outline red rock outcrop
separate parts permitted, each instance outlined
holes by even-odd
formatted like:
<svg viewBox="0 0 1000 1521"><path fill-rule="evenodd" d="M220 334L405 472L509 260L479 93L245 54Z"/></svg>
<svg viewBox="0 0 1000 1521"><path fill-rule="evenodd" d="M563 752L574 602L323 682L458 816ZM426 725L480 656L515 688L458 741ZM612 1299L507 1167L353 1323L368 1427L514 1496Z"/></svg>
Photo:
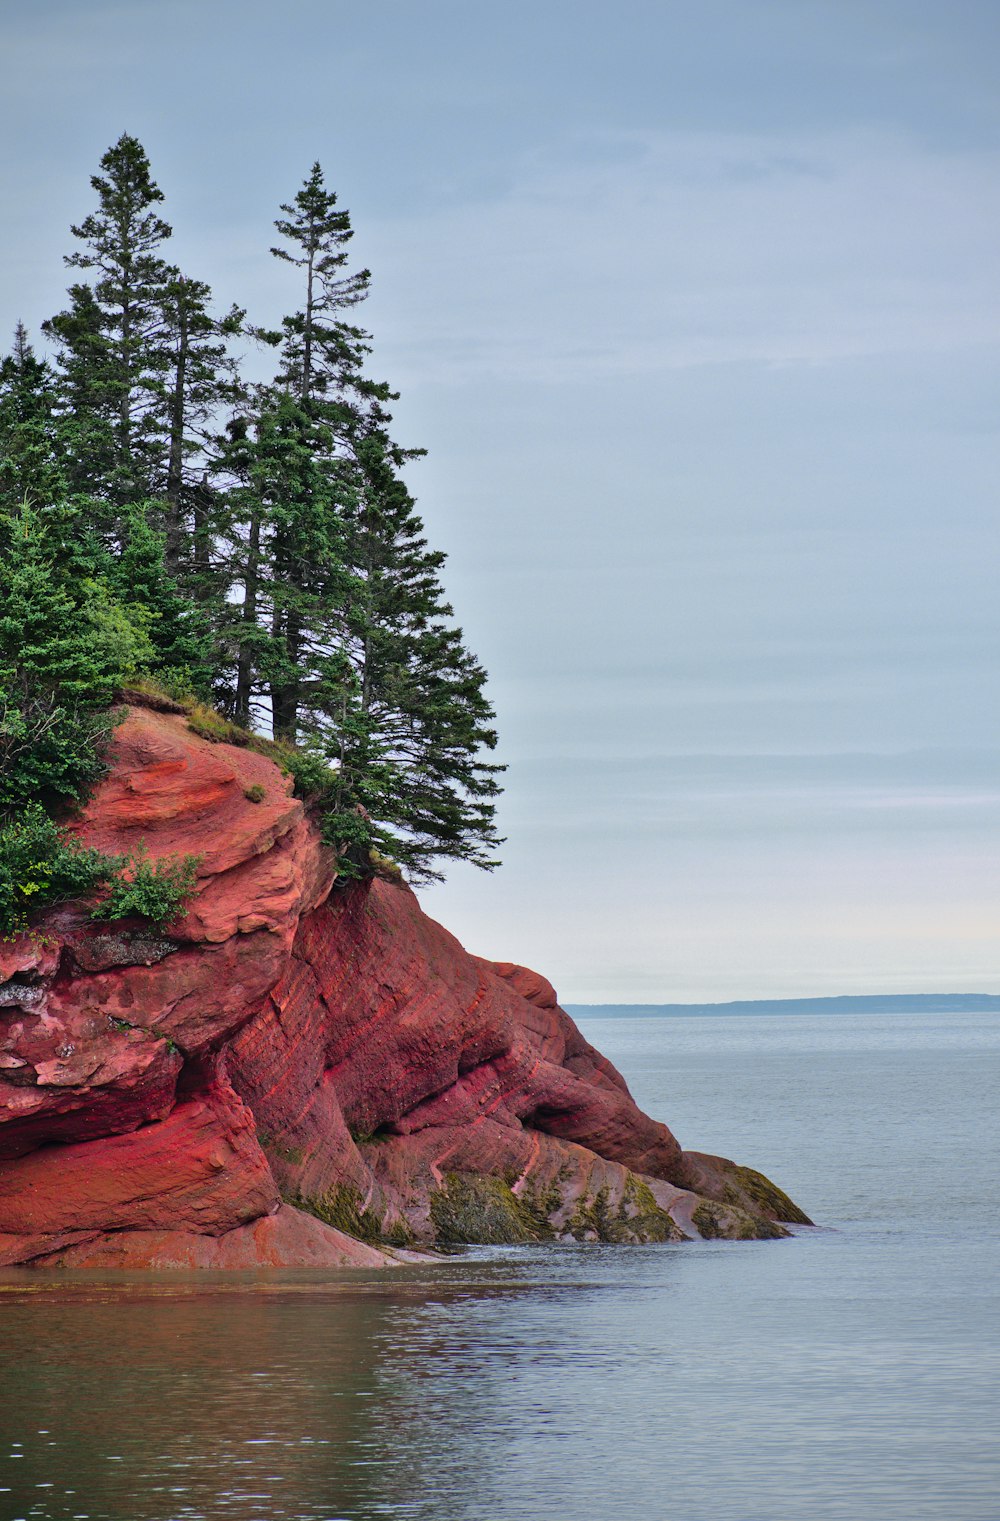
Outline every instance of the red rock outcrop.
<svg viewBox="0 0 1000 1521"><path fill-rule="evenodd" d="M80 904L50 911L32 933L0 947L0 1263L142 1266L369 1265L396 1260L389 1246L462 1240L657 1239L696 1235L773 1235L804 1216L768 1181L723 1159L684 1153L669 1130L637 1109L619 1072L582 1037L544 978L520 966L473 957L423 913L409 888L380 880L335 890L334 860L277 765L252 750L206 741L183 716L133 708L115 738L112 769L75 827L86 843L108 850L198 855L198 889L184 917L162 934L135 920L97 927Z"/></svg>

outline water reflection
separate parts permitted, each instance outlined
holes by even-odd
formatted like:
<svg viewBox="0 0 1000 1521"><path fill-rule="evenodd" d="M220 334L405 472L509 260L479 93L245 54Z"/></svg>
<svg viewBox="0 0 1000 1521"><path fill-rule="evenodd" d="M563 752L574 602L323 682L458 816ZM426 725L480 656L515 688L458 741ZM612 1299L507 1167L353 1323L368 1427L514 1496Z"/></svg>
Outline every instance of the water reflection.
<svg viewBox="0 0 1000 1521"><path fill-rule="evenodd" d="M444 1494L450 1515L476 1514L477 1495L502 1492L512 1444L531 1413L510 1400L509 1371L514 1363L571 1363L574 1349L548 1338L526 1347L517 1300L564 1294L571 1283L582 1304L590 1291L575 1259L572 1270L541 1284L528 1254L495 1254L495 1260L452 1260L405 1272L393 1281L344 1276L333 1282L316 1273L228 1277L69 1275L57 1280L10 1273L0 1283L3 1410L0 1420L0 1516L91 1521L212 1521L218 1517L359 1521L390 1516L438 1516Z"/></svg>
<svg viewBox="0 0 1000 1521"><path fill-rule="evenodd" d="M255 1287L160 1284L155 1286L78 1284L21 1301L15 1317L10 1295L4 1295L4 1381L11 1393L3 1415L6 1478L26 1516L110 1518L119 1521L228 1516L271 1518L385 1514L370 1486L375 1473L360 1460L371 1402L379 1396L373 1353L392 1298L347 1287L331 1292L301 1282L263 1293ZM35 1486L54 1486L46 1495Z"/></svg>

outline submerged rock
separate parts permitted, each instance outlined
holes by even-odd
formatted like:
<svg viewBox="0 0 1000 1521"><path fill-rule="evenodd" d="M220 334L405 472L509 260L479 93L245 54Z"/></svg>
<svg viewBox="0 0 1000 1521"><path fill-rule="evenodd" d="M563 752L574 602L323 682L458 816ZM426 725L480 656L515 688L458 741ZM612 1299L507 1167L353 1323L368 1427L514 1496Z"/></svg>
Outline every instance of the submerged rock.
<svg viewBox="0 0 1000 1521"><path fill-rule="evenodd" d="M385 1265L405 1245L552 1240L658 1241L697 1237L766 1238L807 1217L763 1175L718 1157L684 1152L668 1128L638 1110L620 1073L584 1039L543 976L516 965L474 957L422 911L407 886L382 879L336 889L335 860L278 768L263 754L200 737L181 714L133 707L115 739L113 766L76 827L84 843L123 853L142 841L152 857L198 854L198 888L185 917L160 934L135 921L96 931L79 905L52 910L31 933L0 947L0 1263L124 1266Z"/></svg>

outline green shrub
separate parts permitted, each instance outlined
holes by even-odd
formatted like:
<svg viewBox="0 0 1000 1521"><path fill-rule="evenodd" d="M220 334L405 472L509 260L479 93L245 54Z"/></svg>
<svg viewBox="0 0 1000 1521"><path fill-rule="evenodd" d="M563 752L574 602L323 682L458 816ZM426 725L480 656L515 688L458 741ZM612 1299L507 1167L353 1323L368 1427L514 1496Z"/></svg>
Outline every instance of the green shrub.
<svg viewBox="0 0 1000 1521"><path fill-rule="evenodd" d="M93 784L105 772L104 753L115 728L125 716L125 709L98 712L73 705L62 705L55 697L23 698L17 700L0 690L0 817L36 802L52 808L70 801L78 804L86 799Z"/></svg>
<svg viewBox="0 0 1000 1521"><path fill-rule="evenodd" d="M347 802L341 775L318 749L281 746L281 753L272 756L285 774L292 776L295 795L318 815L322 840L337 851L337 869L342 882L370 875L377 865L368 857L374 832L367 812Z"/></svg>
<svg viewBox="0 0 1000 1521"><path fill-rule="evenodd" d="M244 797L252 803L257 804L263 802L266 796L266 789L261 783L256 783L244 788Z"/></svg>
<svg viewBox="0 0 1000 1521"><path fill-rule="evenodd" d="M277 758L282 770L293 778L295 796L309 803L323 803L332 797L338 787L338 774L319 751L305 748L296 749L283 746L283 753Z"/></svg>
<svg viewBox="0 0 1000 1521"><path fill-rule="evenodd" d="M174 855L155 861L149 859L144 847L140 845L136 854L122 862L123 869L112 882L110 895L91 913L94 920L115 920L136 914L155 924L166 924L178 917L195 889L197 868L202 858L190 855L182 857Z"/></svg>
<svg viewBox="0 0 1000 1521"><path fill-rule="evenodd" d="M22 932L39 910L57 903L87 899L100 889L110 887L109 897L90 912L94 920L117 920L134 914L159 925L177 918L194 890L199 856L169 857L152 863L142 847L134 856L112 855L82 845L49 817L39 804L30 804L19 819L0 824L0 936L9 938Z"/></svg>
<svg viewBox="0 0 1000 1521"><path fill-rule="evenodd" d="M10 937L19 933L27 926L29 917L43 907L56 903L87 897L99 888L106 886L123 866L125 858L112 856L84 847L49 818L38 803L28 805L20 818L0 825L0 935Z"/></svg>
<svg viewBox="0 0 1000 1521"><path fill-rule="evenodd" d="M158 668L155 672L153 679L168 697L179 702L199 700L195 680L188 666Z"/></svg>
<svg viewBox="0 0 1000 1521"><path fill-rule="evenodd" d="M398 883L403 880L402 871L398 864L389 857L381 853L376 847L372 846L368 852L368 862L373 874L387 881Z"/></svg>

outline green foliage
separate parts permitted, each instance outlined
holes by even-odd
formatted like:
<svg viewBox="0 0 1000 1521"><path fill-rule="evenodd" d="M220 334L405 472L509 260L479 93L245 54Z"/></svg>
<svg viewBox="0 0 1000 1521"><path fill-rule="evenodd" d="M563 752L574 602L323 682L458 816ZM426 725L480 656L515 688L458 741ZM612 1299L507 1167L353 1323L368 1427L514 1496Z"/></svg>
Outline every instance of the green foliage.
<svg viewBox="0 0 1000 1521"><path fill-rule="evenodd" d="M371 276L367 270L349 274L347 246L354 235L347 211L336 209L337 196L326 189L322 168L317 161L293 202L280 207L285 216L274 223L285 244L270 250L275 257L301 271L302 309L282 319L282 334L262 335L282 344L282 366L278 382L307 405L316 398L338 394L345 363L357 369L368 350L368 334L344 322L337 314L356 305L367 296Z"/></svg>
<svg viewBox="0 0 1000 1521"><path fill-rule="evenodd" d="M50 809L84 801L94 783L105 771L104 752L117 724L124 716L124 709L96 712L80 706L62 706L54 696L18 701L0 691L0 818L35 801Z"/></svg>
<svg viewBox="0 0 1000 1521"><path fill-rule="evenodd" d="M65 262L78 273L63 310L42 327L58 348L53 366L35 357L22 326L0 373L0 813L37 797L50 810L81 802L100 771L115 692L149 683L187 712L190 728L205 739L260 748L294 777L295 793L315 811L347 877L404 870L416 880L438 877L440 860L463 859L488 869L496 864L495 802L502 768L487 759L497 740L484 670L466 646L440 582L445 555L429 547L402 472L422 451L403 449L389 437L391 388L366 373L372 338L351 319L369 289L369 271L349 269L350 217L327 188L318 163L276 222L280 246L271 250L297 283L298 295L274 332L247 327L240 308L214 318L210 289L163 258L171 232L143 145L126 133L106 152L92 181L97 205L72 231L78 245ZM229 353L229 341L246 332L279 350L272 383L245 388ZM140 872L130 900L156 906L156 893ZM275 742L251 733L269 718Z"/></svg>
<svg viewBox="0 0 1000 1521"><path fill-rule="evenodd" d="M112 881L110 894L93 912L91 917L98 920L115 920L137 915L154 924L167 924L179 917L186 903L195 890L197 869L202 858L195 856L170 856L152 862L141 844L138 851L122 863L121 871Z"/></svg>
<svg viewBox="0 0 1000 1521"><path fill-rule="evenodd" d="M256 783L244 788L244 797L253 804L260 804L266 799L266 789L261 783Z"/></svg>
<svg viewBox="0 0 1000 1521"><path fill-rule="evenodd" d="M282 769L293 778L295 795L310 804L323 806L331 801L337 789L337 774L320 751L314 748L288 748L283 752Z"/></svg>
<svg viewBox="0 0 1000 1521"><path fill-rule="evenodd" d="M198 700L192 691L190 674L185 667L158 669L155 676L141 671L122 688L123 693L133 694L145 700L148 706L159 711L185 713L194 708Z"/></svg>
<svg viewBox="0 0 1000 1521"><path fill-rule="evenodd" d="M161 681L180 678L188 690L201 697L209 696L212 659L210 630L206 611L185 596L165 566L165 534L151 526L149 519L154 510L153 504L138 504L122 510L122 547L109 566L107 577L110 589L126 608L133 622L141 622L150 647L149 668L160 674Z"/></svg>
<svg viewBox="0 0 1000 1521"><path fill-rule="evenodd" d="M48 364L35 356L23 324L18 323L15 333L13 350L0 364L0 510L11 511L24 500L35 506L66 494L66 482L62 466L63 450L56 415L58 395L53 374Z"/></svg>
<svg viewBox="0 0 1000 1521"><path fill-rule="evenodd" d="M398 864L390 858L384 855L374 847L370 847L368 854L368 861L372 874L388 881L399 883L402 879L402 871Z"/></svg>
<svg viewBox="0 0 1000 1521"><path fill-rule="evenodd" d="M228 614L227 633L241 651L232 711L239 722L248 723L255 694L266 694L275 738L293 743L299 738L301 709L320 677L321 668L337 638L338 611L348 596L348 574L345 568L343 509L346 488L339 465L329 457L336 443L329 427L301 402L272 386L258 389L250 430L235 440L226 458L238 481L232 496L233 509L247 519L247 529L236 548L236 567L244 588L243 607Z"/></svg>
<svg viewBox="0 0 1000 1521"><path fill-rule="evenodd" d="M400 449L388 436L390 389L363 374L371 339L342 315L368 293L368 271L351 276L346 269L350 224L316 166L277 227L284 244L271 251L298 271L303 305L268 339L281 345L281 365L274 387L261 392L253 428L239 433L232 455L239 463L243 510L248 513L243 630L239 633L244 669L236 713L250 712L249 685L267 689L276 737L293 742L305 735L332 763L332 776L311 790L327 841L338 849L345 873L370 871L372 849L391 857L418 879L437 878L436 858L467 859L487 869L496 864L495 800L500 767L482 759L497 743L483 669L466 648L439 581L444 555L430 549L400 470L421 451Z"/></svg>
<svg viewBox="0 0 1000 1521"><path fill-rule="evenodd" d="M58 903L87 899L109 887L109 895L90 912L94 920L116 920L135 915L160 926L177 918L194 890L199 857L169 857L153 863L142 849L132 856L112 855L86 847L53 820L39 803L30 803L18 817L0 823L0 936L9 938L23 931L40 910Z"/></svg>
<svg viewBox="0 0 1000 1521"><path fill-rule="evenodd" d="M88 541L76 505L65 503L39 510L23 504L14 512L0 518L0 690L25 699L57 695L62 702L106 707L118 683L154 657L142 612L116 601L104 576L101 552Z"/></svg>
<svg viewBox="0 0 1000 1521"><path fill-rule="evenodd" d="M108 883L122 864L120 859L83 847L56 824L37 802L26 806L21 816L0 825L0 936L9 937L23 930L34 913L46 906L88 896Z"/></svg>
<svg viewBox="0 0 1000 1521"><path fill-rule="evenodd" d="M152 479L164 473L165 439L162 396L169 360L160 307L171 273L159 250L172 231L154 209L164 198L152 178L147 154L136 139L125 133L101 158L100 173L90 178L99 204L72 232L82 246L65 259L68 266L92 273L93 282L70 286L70 306L43 326L47 334L58 342L67 428L73 488L105 494L116 507L148 498Z"/></svg>
<svg viewBox="0 0 1000 1521"><path fill-rule="evenodd" d="M141 613L116 601L101 574L102 555L84 532L78 507L65 503L39 510L24 504L0 518L0 814L36 799L50 808L69 802L81 802L103 768L103 754L118 717L107 711L115 688L152 654Z"/></svg>
<svg viewBox="0 0 1000 1521"><path fill-rule="evenodd" d="M219 612L226 587L212 561L213 536L220 525L219 501L207 485L205 466L215 446L219 407L239 403L244 395L236 364L227 351L230 338L241 331L245 313L235 307L219 322L210 312L211 290L204 282L194 280L171 268L158 304L168 362L163 394L167 440L166 476L161 486L166 500L164 549L167 568L200 606L212 603Z"/></svg>
<svg viewBox="0 0 1000 1521"><path fill-rule="evenodd" d="M239 737L242 731L223 716L200 704L188 714L188 727L201 738L211 743L239 743Z"/></svg>
<svg viewBox="0 0 1000 1521"><path fill-rule="evenodd" d="M197 697L194 684L194 678L188 666L164 666L157 669L155 680L162 692L169 698L179 703L183 703Z"/></svg>
<svg viewBox="0 0 1000 1521"><path fill-rule="evenodd" d="M129 860L82 850L52 819L51 812L82 802L104 768L104 750L122 713L108 710L113 691L156 655L147 632L157 614L143 603L117 600L106 554L88 532L79 505L67 501L42 510L23 505L0 519L0 816L3 826L0 920L6 934L22 928L32 910L73 897L87 897L100 886L111 886L111 896L97 913L107 919L137 913L157 923L173 918L193 885L193 870L187 862L150 864L144 859Z"/></svg>

